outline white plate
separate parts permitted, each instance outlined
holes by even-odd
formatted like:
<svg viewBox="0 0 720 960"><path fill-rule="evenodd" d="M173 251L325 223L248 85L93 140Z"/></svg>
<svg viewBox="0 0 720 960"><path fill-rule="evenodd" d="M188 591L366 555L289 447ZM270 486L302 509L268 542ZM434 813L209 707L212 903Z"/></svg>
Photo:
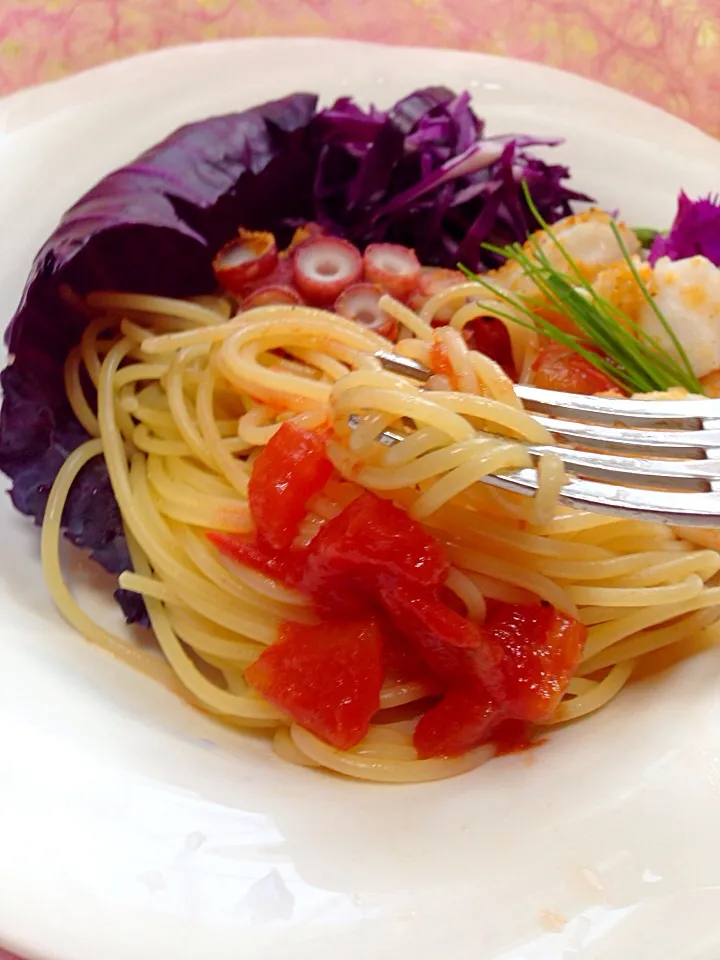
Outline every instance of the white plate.
<svg viewBox="0 0 720 960"><path fill-rule="evenodd" d="M0 569L0 943L42 960L406 960L639 960L717 960L720 953L720 702L716 694L720 654L708 653L649 683L629 688L600 715L553 735L549 744L529 755L503 758L457 780L410 787L365 785L289 766L277 760L264 740L224 730L82 642L56 616L41 581L37 532L2 500ZM0 316L8 321L34 253L62 212L92 182L184 121L243 107L302 88L330 97L345 92L384 105L421 85L438 82L473 91L477 108L494 130L565 134L568 145L555 153L572 164L575 182L636 223L661 224L670 220L679 186L695 194L720 188L720 145L672 117L616 92L539 66L471 54L310 40L241 41L165 51L103 68L0 101Z"/></svg>

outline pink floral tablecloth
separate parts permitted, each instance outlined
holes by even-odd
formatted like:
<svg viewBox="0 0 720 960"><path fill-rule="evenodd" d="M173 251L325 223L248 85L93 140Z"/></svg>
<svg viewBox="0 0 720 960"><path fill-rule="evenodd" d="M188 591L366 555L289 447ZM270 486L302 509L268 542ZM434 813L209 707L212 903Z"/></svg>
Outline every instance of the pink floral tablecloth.
<svg viewBox="0 0 720 960"><path fill-rule="evenodd" d="M222 38L282 35L306 35L344 37L385 42L456 47L537 60L630 91L720 136L720 0L449 0L0 0L0 95L86 69L103 62L164 46ZM0 960L18 960L1 948Z"/></svg>
<svg viewBox="0 0 720 960"><path fill-rule="evenodd" d="M226 37L281 35L313 35L358 38L385 42L449 46L528 58L562 67L635 93L720 135L720 0L451 0L183 0L0 0L0 94L52 79L116 58L163 46Z"/></svg>

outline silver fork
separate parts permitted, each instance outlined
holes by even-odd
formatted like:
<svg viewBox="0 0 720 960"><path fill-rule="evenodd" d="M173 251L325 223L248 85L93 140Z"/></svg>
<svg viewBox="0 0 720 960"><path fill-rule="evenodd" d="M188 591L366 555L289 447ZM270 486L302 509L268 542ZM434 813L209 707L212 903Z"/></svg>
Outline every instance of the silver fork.
<svg viewBox="0 0 720 960"><path fill-rule="evenodd" d="M561 502L573 507L631 518L689 526L720 527L720 399L676 400L622 400L583 396L518 385L514 389L528 411L559 441L560 446L526 445L533 459L545 454L557 455L565 464L569 478L560 495ZM538 476L535 467L486 476L485 483L531 497L538 489ZM420 363L381 350L375 354L385 369L424 383L433 374ZM383 443L392 444L402 439L400 435L387 430L381 436ZM572 449L575 444L590 450Z"/></svg>

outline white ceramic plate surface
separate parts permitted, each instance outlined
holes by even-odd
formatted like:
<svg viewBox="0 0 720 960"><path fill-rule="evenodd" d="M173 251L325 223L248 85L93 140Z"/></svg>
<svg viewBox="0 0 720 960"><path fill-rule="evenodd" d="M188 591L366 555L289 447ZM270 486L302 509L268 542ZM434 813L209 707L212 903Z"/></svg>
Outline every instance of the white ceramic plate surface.
<svg viewBox="0 0 720 960"><path fill-rule="evenodd" d="M709 652L654 680L628 688L603 713L553 735L548 744L528 755L505 757L459 779L429 785L385 787L352 782L283 764L263 739L225 730L84 643L56 615L42 582L37 531L2 498L0 522L0 944L43 960L578 960L718 960L720 952L720 651ZM325 100L346 93L383 106L421 85L440 83L471 91L492 132L555 133L568 139L555 154L571 164L576 184L636 224L668 224L680 186L695 194L720 188L720 144L658 110L609 89L540 66L472 54L313 40L262 40L179 48L115 64L0 100L0 319L8 323L34 254L67 207L93 182L186 121L244 107L300 89L319 91ZM104 616L115 618L98 590L99 579L85 588Z"/></svg>

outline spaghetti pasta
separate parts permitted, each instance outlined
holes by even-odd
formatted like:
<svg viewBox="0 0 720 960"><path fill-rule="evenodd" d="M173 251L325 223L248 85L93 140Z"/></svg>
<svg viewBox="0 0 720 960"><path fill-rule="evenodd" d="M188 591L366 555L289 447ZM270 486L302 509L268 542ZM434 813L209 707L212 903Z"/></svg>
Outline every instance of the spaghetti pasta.
<svg viewBox="0 0 720 960"><path fill-rule="evenodd" d="M516 440L551 443L548 433L523 410L508 380L496 363L470 350L459 332L481 309L467 297L488 294L471 283L435 295L419 314L386 296L381 306L406 329L395 349L429 364L434 343L444 346L455 389L426 391L401 376L384 371L373 353L389 345L381 336L328 312L303 306L265 306L234 317L222 297L193 302L131 294L94 293L85 302L95 316L66 362L65 386L72 409L92 438L69 456L52 489L43 526L42 551L46 581L63 616L87 639L187 697L191 702L232 725L269 726L278 755L291 762L373 781L412 782L450 776L484 763L495 751L486 744L458 758L419 759L412 745L413 723L433 686L417 680L386 681L370 731L359 746L345 751L328 746L254 691L242 673L275 640L282 622L313 624L316 615L305 595L253 569L226 560L205 538L204 531L251 532L248 490L256 458L285 421L331 428L326 451L336 475L310 502L300 536L308 541L364 488L392 499L444 546L452 564L446 587L471 619L482 623L489 599L515 603L546 601L589 627L583 659L549 725L597 711L618 693L644 658L671 645L681 648L720 623L719 553L681 542L665 527L557 508L557 495L565 479L560 461L549 456L541 464L539 497L527 501L477 483L489 473L530 465L525 447ZM162 657L140 650L94 624L75 602L62 578L58 550L63 506L77 474L95 457L103 456L131 546L134 570L120 575L120 587L142 593ZM520 326L510 331L517 368L522 369L535 335ZM449 326L437 334L429 324L435 313L449 307L455 311ZM403 436L393 447L379 442L378 435L391 426Z"/></svg>

